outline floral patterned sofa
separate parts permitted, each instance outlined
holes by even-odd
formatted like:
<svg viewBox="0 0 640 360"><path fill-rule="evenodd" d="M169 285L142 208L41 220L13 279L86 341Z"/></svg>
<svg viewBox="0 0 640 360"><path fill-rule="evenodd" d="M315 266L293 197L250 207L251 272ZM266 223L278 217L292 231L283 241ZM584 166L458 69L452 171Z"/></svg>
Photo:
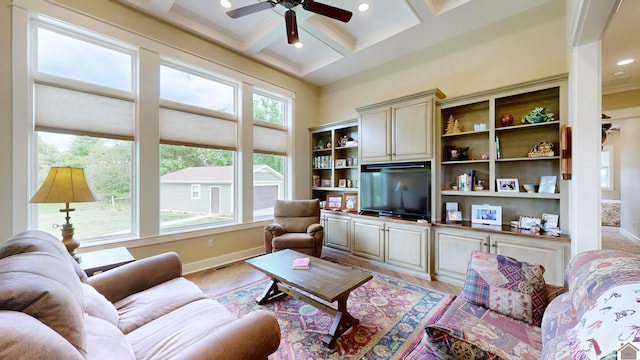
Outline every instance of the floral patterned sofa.
<svg viewBox="0 0 640 360"><path fill-rule="evenodd" d="M430 324L426 326L423 338L405 358L406 360L447 359L594 359L615 358L620 344L640 341L640 255L613 250L598 250L580 253L572 259L565 273L565 280L568 290L544 284L542 277L544 270L541 266L517 261L507 257L482 253L472 253L464 289L446 310Z"/></svg>

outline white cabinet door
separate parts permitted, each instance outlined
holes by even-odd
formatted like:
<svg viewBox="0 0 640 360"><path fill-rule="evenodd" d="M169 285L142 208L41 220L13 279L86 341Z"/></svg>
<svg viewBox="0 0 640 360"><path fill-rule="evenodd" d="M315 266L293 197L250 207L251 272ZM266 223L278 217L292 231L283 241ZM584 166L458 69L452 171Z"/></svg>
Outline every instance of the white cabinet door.
<svg viewBox="0 0 640 360"><path fill-rule="evenodd" d="M385 246L385 262L389 264L395 265L423 272L429 272L429 261L428 257L429 241L429 228L424 226L403 225L394 223L387 222L385 225L386 229Z"/></svg>
<svg viewBox="0 0 640 360"><path fill-rule="evenodd" d="M385 108L371 111L360 115L360 154L362 163L388 161L391 159L391 142L390 129L391 123L390 108Z"/></svg>
<svg viewBox="0 0 640 360"><path fill-rule="evenodd" d="M422 160L432 157L432 141L433 133L432 106L431 101L422 99L423 100L396 105L392 107L392 134L393 138L392 143L392 156L393 160Z"/></svg>
<svg viewBox="0 0 640 360"><path fill-rule="evenodd" d="M545 268L544 278L546 283L554 285L563 286L564 282L564 271L570 256L570 247L568 243L559 242L540 239L529 239L520 237L499 235L491 235L491 252L517 259L519 261L523 261L540 264Z"/></svg>
<svg viewBox="0 0 640 360"><path fill-rule="evenodd" d="M343 250L350 251L349 230L350 217L347 215L336 215L326 214L323 215L324 221L324 225L325 245L331 247Z"/></svg>
<svg viewBox="0 0 640 360"><path fill-rule="evenodd" d="M435 274L439 279L458 284L463 284L466 277L468 263L473 250L484 251L488 251L488 247L490 239L488 234L470 231L445 228L440 228L435 230L434 234L435 238Z"/></svg>
<svg viewBox="0 0 640 360"><path fill-rule="evenodd" d="M379 221L375 221L357 218L351 219L352 253L355 255L380 261L384 261L384 250L383 246L384 242L384 223Z"/></svg>

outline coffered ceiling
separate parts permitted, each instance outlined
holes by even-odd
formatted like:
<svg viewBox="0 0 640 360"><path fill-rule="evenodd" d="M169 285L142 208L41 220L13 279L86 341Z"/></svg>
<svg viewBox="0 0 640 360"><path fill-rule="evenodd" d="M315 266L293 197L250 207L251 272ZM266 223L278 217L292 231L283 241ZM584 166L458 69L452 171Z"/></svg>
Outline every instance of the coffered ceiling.
<svg viewBox="0 0 640 360"><path fill-rule="evenodd" d="M345 23L305 10L300 6L294 6L302 49L287 43L284 18L285 6L278 6L235 19L228 16L225 12L266 0L229 0L232 6L228 9L221 6L220 0L118 0L123 3L195 33L223 46L234 50L317 85L324 85L423 49L427 48L495 22L555 0L324 0L317 2L353 11L351 22ZM607 30L606 40L603 44L603 86L613 88L640 86L639 22L630 18L639 12L640 0L626 0ZM628 53L637 58L636 63L626 67L623 74L613 75L620 72L614 61ZM365 2L370 5L368 12L358 12L358 5ZM635 32L628 32L628 26L635 26Z"/></svg>

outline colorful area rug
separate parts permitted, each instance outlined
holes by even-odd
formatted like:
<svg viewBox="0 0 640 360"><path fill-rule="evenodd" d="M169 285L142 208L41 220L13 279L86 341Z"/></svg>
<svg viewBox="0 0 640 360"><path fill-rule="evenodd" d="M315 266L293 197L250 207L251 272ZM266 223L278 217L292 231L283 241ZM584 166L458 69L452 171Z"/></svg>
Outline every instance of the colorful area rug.
<svg viewBox="0 0 640 360"><path fill-rule="evenodd" d="M269 283L266 279L221 295L215 298L240 317L256 309L265 308L275 313L282 331L281 343L277 352L271 355L268 359L301 359L305 360L318 359L399 359L422 334L422 329L432 315L448 305L453 297L379 274L373 273L373 279L351 292L348 301L349 312L360 320L359 324L341 336L330 349L321 339L328 331L333 321L333 317L291 296L285 296L262 306L256 304L255 300Z"/></svg>

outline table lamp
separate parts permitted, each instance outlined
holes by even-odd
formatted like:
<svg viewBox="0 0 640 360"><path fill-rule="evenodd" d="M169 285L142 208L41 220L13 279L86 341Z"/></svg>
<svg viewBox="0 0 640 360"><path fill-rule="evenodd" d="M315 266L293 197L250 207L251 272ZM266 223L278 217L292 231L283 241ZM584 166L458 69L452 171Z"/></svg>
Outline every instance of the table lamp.
<svg viewBox="0 0 640 360"><path fill-rule="evenodd" d="M59 212L66 212L66 223L62 225L61 231L62 235L62 241L71 255L76 258L75 250L79 247L80 243L73 238L74 232L73 225L69 222L70 218L69 212L76 210L69 207L69 203L74 202L90 202L97 201L86 180L83 168L65 167L51 167L46 179L31 199L29 203L65 203L66 207Z"/></svg>
<svg viewBox="0 0 640 360"><path fill-rule="evenodd" d="M408 191L408 187L406 182L403 180L399 180L396 185L395 190L400 192L400 209L404 210L403 192Z"/></svg>

